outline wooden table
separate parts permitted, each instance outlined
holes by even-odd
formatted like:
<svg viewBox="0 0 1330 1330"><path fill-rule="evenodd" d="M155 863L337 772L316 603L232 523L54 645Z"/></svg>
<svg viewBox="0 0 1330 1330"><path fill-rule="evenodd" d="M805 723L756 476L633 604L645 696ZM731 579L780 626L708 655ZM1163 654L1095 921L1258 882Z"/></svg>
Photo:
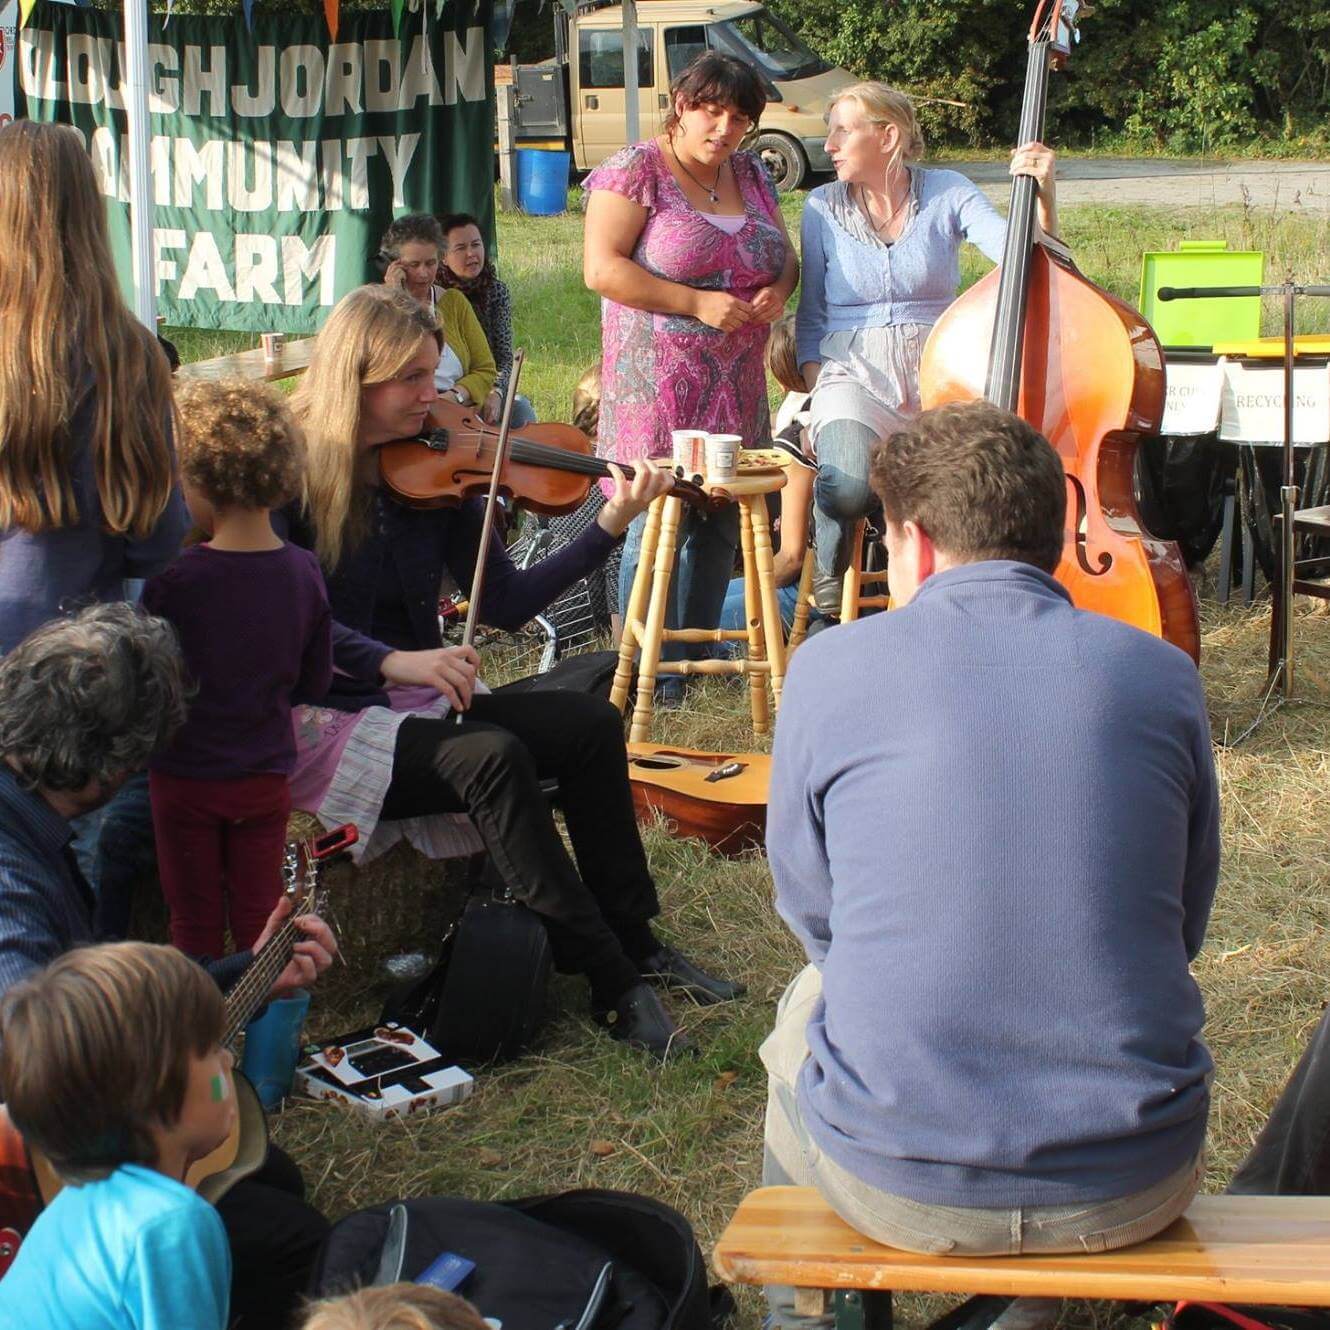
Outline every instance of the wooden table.
<svg viewBox="0 0 1330 1330"><path fill-rule="evenodd" d="M283 342L279 356L274 360L267 359L261 347L181 365L177 373L178 378L214 381L229 379L271 382L303 373L309 366L316 338L310 337Z"/></svg>

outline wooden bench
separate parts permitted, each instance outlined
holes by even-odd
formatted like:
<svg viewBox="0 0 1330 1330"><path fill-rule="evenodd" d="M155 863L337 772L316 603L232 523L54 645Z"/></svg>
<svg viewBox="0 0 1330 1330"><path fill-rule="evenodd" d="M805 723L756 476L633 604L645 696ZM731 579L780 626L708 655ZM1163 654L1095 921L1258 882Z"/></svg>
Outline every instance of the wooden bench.
<svg viewBox="0 0 1330 1330"><path fill-rule="evenodd" d="M767 1187L745 1197L714 1248L714 1264L719 1277L730 1283L795 1286L797 1311L819 1313L831 1294L839 1330L890 1324L890 1291L1097 1299L1153 1303L1192 1300L1330 1307L1330 1197L1201 1196L1168 1230L1141 1244L1105 1253L982 1257L919 1255L880 1245L854 1231L811 1188Z"/></svg>
<svg viewBox="0 0 1330 1330"><path fill-rule="evenodd" d="M199 361L182 364L176 373L179 378L215 380L234 379L270 382L302 373L308 368L316 338L311 337L284 342L276 359L268 359L261 347Z"/></svg>

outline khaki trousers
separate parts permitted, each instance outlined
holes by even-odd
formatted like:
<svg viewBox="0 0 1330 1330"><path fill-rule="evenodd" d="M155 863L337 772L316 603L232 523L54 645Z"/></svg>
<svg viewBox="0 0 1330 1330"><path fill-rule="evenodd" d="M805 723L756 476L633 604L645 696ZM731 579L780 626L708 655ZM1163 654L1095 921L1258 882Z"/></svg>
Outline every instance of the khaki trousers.
<svg viewBox="0 0 1330 1330"><path fill-rule="evenodd" d="M855 1178L818 1148L806 1131L799 1112L795 1086L800 1067L807 1056L806 1025L821 992L821 975L811 964L789 985L779 1004L775 1027L760 1050L769 1078L763 1182L769 1185L790 1184L816 1187L842 1218L858 1231L883 1244L925 1254L989 1256L1026 1253L1099 1252L1140 1242L1165 1228L1183 1212L1201 1183L1204 1152L1158 1183L1130 1195L1100 1202L991 1209L925 1204L878 1190Z"/></svg>

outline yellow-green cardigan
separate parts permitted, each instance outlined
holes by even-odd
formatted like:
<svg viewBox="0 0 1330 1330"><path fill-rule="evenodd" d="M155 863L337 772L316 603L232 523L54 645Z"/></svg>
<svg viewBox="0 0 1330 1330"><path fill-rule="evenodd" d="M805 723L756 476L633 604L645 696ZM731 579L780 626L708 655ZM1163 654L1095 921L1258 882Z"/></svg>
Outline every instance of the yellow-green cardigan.
<svg viewBox="0 0 1330 1330"><path fill-rule="evenodd" d="M466 295L460 289L443 289L435 287L434 292L435 310L444 339L462 364L464 374L457 381L457 386L467 392L472 403L481 406L494 387L497 375L497 367L481 325Z"/></svg>

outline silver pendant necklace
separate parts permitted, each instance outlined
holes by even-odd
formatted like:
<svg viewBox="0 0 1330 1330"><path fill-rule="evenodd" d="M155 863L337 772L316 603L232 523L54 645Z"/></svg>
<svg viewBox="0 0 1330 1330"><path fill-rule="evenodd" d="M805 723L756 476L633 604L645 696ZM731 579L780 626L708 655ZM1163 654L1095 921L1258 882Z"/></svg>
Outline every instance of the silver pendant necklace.
<svg viewBox="0 0 1330 1330"><path fill-rule="evenodd" d="M697 178L682 162L675 147L672 135L668 141L676 163L687 178L701 189L706 192L711 203L715 205L719 203L718 187L722 172L724 168L724 162L717 168L715 181L710 187Z"/></svg>

